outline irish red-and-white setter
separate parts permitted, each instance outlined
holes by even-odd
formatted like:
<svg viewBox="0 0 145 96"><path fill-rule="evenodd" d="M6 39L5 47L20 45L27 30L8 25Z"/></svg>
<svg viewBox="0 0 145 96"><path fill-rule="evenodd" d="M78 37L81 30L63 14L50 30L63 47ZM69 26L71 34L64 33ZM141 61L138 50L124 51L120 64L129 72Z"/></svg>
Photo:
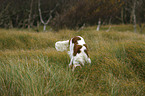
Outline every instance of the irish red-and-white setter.
<svg viewBox="0 0 145 96"><path fill-rule="evenodd" d="M57 51L65 51L65 50L67 51L69 47L68 55L69 54L71 61L70 59L69 67L73 69L71 70L74 71L74 69L78 66L80 66L82 68L81 66L84 66L85 63L91 63L91 59L89 58L88 49L88 48L84 40L81 36L78 36L74 37L69 40L63 41L59 41L55 43L55 47Z"/></svg>

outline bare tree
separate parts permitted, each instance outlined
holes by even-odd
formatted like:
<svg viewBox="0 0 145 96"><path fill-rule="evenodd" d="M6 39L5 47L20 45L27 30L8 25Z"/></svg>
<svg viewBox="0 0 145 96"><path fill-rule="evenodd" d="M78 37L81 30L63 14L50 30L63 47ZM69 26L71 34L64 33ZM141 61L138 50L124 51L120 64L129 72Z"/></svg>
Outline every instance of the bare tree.
<svg viewBox="0 0 145 96"><path fill-rule="evenodd" d="M96 30L99 31L100 30L101 20L99 17L98 25Z"/></svg>
<svg viewBox="0 0 145 96"><path fill-rule="evenodd" d="M43 30L44 31L46 31L46 26L50 21L52 18L52 14L58 5L57 3L55 7L55 8L50 11L48 20L45 22L44 21L42 17L42 14L40 6L40 0L38 0L38 7L40 19L41 23L44 25Z"/></svg>
<svg viewBox="0 0 145 96"><path fill-rule="evenodd" d="M79 32L85 28L86 24L85 23L79 28L78 32Z"/></svg>
<svg viewBox="0 0 145 96"><path fill-rule="evenodd" d="M108 29L107 28L106 32L109 32L111 28L111 23L112 17L110 17L109 21L109 25L110 25Z"/></svg>
<svg viewBox="0 0 145 96"><path fill-rule="evenodd" d="M136 0L134 0L133 3L132 12L133 18L134 30L135 34L137 32L136 23L136 10L135 12L136 8Z"/></svg>
<svg viewBox="0 0 145 96"><path fill-rule="evenodd" d="M136 2L137 4L136 8L137 6L136 11L136 15L137 23L139 26L139 30L141 34L145 26L144 22L145 18L144 20L145 16L145 13L144 15L145 11L145 5L144 7L145 1L143 0L139 0Z"/></svg>
<svg viewBox="0 0 145 96"><path fill-rule="evenodd" d="M28 21L28 29L30 29L31 25L31 19L33 7L33 0L31 0L30 9L30 11Z"/></svg>

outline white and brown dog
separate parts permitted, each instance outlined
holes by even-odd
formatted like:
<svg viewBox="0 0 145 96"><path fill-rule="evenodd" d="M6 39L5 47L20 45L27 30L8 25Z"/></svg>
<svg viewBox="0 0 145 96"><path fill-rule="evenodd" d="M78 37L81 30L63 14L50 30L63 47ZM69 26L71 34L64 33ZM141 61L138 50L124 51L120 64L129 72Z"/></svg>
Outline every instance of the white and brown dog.
<svg viewBox="0 0 145 96"><path fill-rule="evenodd" d="M86 44L84 40L81 36L77 36L72 38L70 39L72 40L60 41L59 41L55 43L55 47L57 51L67 51L67 50L69 46L69 50L68 53L70 57L71 61L70 62L69 67L73 69L71 70L74 71L74 69L78 66L80 66L80 68L83 64L83 67L85 62L90 63L91 63L91 59L89 58L87 45Z"/></svg>

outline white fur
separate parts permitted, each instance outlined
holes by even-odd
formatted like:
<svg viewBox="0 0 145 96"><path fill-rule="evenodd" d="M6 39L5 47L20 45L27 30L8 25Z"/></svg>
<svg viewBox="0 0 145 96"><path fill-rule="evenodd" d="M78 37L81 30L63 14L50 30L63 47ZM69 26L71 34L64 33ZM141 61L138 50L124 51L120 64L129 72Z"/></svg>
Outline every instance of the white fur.
<svg viewBox="0 0 145 96"><path fill-rule="evenodd" d="M77 66L81 66L79 67L84 66L85 62L90 63L91 65L91 60L84 51L86 48L84 45L81 49L81 53L78 54L78 52L75 57L74 55L71 59L71 61L69 65L70 66L73 66L72 70L74 71L74 70ZM73 64L74 65L72 65L72 64Z"/></svg>
<svg viewBox="0 0 145 96"><path fill-rule="evenodd" d="M55 47L57 51L67 51L69 44L69 40L65 40L67 41L59 41L55 43Z"/></svg>
<svg viewBox="0 0 145 96"><path fill-rule="evenodd" d="M85 49L86 51L86 47L82 45L86 44L84 40L81 36L76 36L81 38L81 40L76 41L79 43L76 45L80 45L83 47L79 50L81 50L81 52L76 54L76 56L73 56L74 50L74 46L75 46L73 42L72 44L72 39L74 38L71 38L70 43L69 45L69 40L65 41L59 41L55 43L55 47L57 51L63 51L67 50L67 47L69 47L68 55L69 55L71 60L69 64L69 67L73 66L72 67L73 72L74 70L77 66L80 66L80 68L83 64L83 67L85 62L90 63L91 63L91 60L84 51Z"/></svg>

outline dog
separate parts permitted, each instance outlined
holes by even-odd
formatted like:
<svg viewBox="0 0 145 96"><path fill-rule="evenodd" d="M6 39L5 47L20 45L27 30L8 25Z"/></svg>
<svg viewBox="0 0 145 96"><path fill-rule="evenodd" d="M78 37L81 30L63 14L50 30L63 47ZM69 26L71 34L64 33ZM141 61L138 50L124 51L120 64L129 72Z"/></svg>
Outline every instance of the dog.
<svg viewBox="0 0 145 96"><path fill-rule="evenodd" d="M73 69L71 70L74 71L74 69L78 66L80 66L81 69L83 65L84 66L85 63L87 63L91 64L91 60L88 53L88 49L87 45L84 40L81 36L77 36L75 37L74 37L69 40L63 41L59 41L55 43L55 47L57 51L67 51L69 48L68 55L69 55L71 60L70 59L69 67Z"/></svg>

